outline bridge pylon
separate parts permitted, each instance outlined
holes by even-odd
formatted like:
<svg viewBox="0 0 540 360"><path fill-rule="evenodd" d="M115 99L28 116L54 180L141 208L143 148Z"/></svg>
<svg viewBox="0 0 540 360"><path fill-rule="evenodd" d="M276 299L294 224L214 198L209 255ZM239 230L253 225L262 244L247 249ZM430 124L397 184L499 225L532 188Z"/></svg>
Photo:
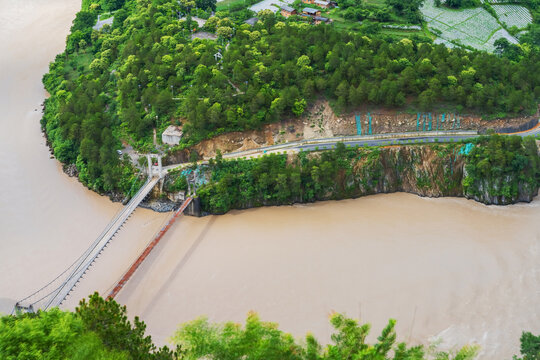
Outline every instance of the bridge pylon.
<svg viewBox="0 0 540 360"><path fill-rule="evenodd" d="M147 157L148 167L148 175L150 179L153 176L152 171L152 162L151 157L148 153L146 156Z"/></svg>

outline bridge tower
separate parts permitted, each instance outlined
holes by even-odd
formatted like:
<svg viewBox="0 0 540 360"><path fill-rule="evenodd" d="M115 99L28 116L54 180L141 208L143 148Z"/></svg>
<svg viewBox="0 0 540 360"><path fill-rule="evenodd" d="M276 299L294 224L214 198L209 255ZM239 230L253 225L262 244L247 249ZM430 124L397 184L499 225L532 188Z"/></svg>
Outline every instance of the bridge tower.
<svg viewBox="0 0 540 360"><path fill-rule="evenodd" d="M158 170L159 176L161 179L162 175L162 159L161 155L158 155Z"/></svg>
<svg viewBox="0 0 540 360"><path fill-rule="evenodd" d="M152 176L152 165L151 156L147 154L146 157L147 157L148 165L148 175L150 179Z"/></svg>

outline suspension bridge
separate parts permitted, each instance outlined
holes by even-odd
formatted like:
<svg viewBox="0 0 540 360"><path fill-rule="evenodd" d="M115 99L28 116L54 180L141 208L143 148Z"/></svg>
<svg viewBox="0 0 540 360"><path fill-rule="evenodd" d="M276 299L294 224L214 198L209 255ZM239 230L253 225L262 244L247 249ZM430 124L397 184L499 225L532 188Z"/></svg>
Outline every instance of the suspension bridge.
<svg viewBox="0 0 540 360"><path fill-rule="evenodd" d="M34 312L39 309L44 310L54 307L60 306L65 299L74 288L122 226L130 217L138 206L146 197L165 174L162 170L161 159L159 156L157 169L153 169L149 155L148 157L148 178L144 184L125 206L121 209L84 253L59 275L43 287L16 303L13 311L19 311ZM128 279L172 224L175 218L181 214L190 203L191 198L187 198L181 207L176 212L165 228L161 230L142 255L138 258L138 262L132 266L117 285L115 289L118 291Z"/></svg>

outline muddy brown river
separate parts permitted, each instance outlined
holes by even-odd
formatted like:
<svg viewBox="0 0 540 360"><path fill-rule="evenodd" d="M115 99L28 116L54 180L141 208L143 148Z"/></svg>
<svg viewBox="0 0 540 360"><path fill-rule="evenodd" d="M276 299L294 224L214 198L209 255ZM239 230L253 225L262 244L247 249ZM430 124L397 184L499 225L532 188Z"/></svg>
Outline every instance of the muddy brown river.
<svg viewBox="0 0 540 360"><path fill-rule="evenodd" d="M131 315L138 314L147 322L149 332L159 344L164 344L180 323L205 315L214 321L242 321L250 310L258 311L263 319L278 322L283 329L301 337L310 330L323 341L328 341L331 332L327 316L336 310L372 323L376 335L390 317L398 319L399 340L425 344L440 337L442 348L454 348L471 342L482 346L481 359L508 359L519 350L519 337L522 330L540 332L540 201L506 207L490 207L461 199L428 199L406 194L390 194L337 202L257 209L198 219L185 217L178 221L119 295L118 300L127 305ZM121 206L86 189L74 179L67 177L49 153L39 129L40 105L46 95L40 81L50 61L61 51L73 17L81 0L0 0L0 171L0 311L9 312L14 301L42 286L65 268L93 241ZM62 306L72 310L79 299L96 290L105 294L164 222L167 216L139 208Z"/></svg>

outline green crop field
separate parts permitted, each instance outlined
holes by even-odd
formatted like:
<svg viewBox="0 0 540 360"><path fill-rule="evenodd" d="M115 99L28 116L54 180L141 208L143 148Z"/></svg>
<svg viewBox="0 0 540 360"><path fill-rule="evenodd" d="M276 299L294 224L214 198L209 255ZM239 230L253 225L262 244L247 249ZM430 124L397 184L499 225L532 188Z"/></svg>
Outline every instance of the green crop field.
<svg viewBox="0 0 540 360"><path fill-rule="evenodd" d="M496 18L483 8L462 9L456 10L443 7L436 7L433 0L425 0L421 10L429 29L438 35L441 43L451 43L458 44L492 52L494 49L494 42L500 38L505 38L512 43L517 43L517 39L510 35L506 29L502 26ZM513 20L515 12L518 17L520 13L514 8L509 9L505 8L506 11Z"/></svg>

